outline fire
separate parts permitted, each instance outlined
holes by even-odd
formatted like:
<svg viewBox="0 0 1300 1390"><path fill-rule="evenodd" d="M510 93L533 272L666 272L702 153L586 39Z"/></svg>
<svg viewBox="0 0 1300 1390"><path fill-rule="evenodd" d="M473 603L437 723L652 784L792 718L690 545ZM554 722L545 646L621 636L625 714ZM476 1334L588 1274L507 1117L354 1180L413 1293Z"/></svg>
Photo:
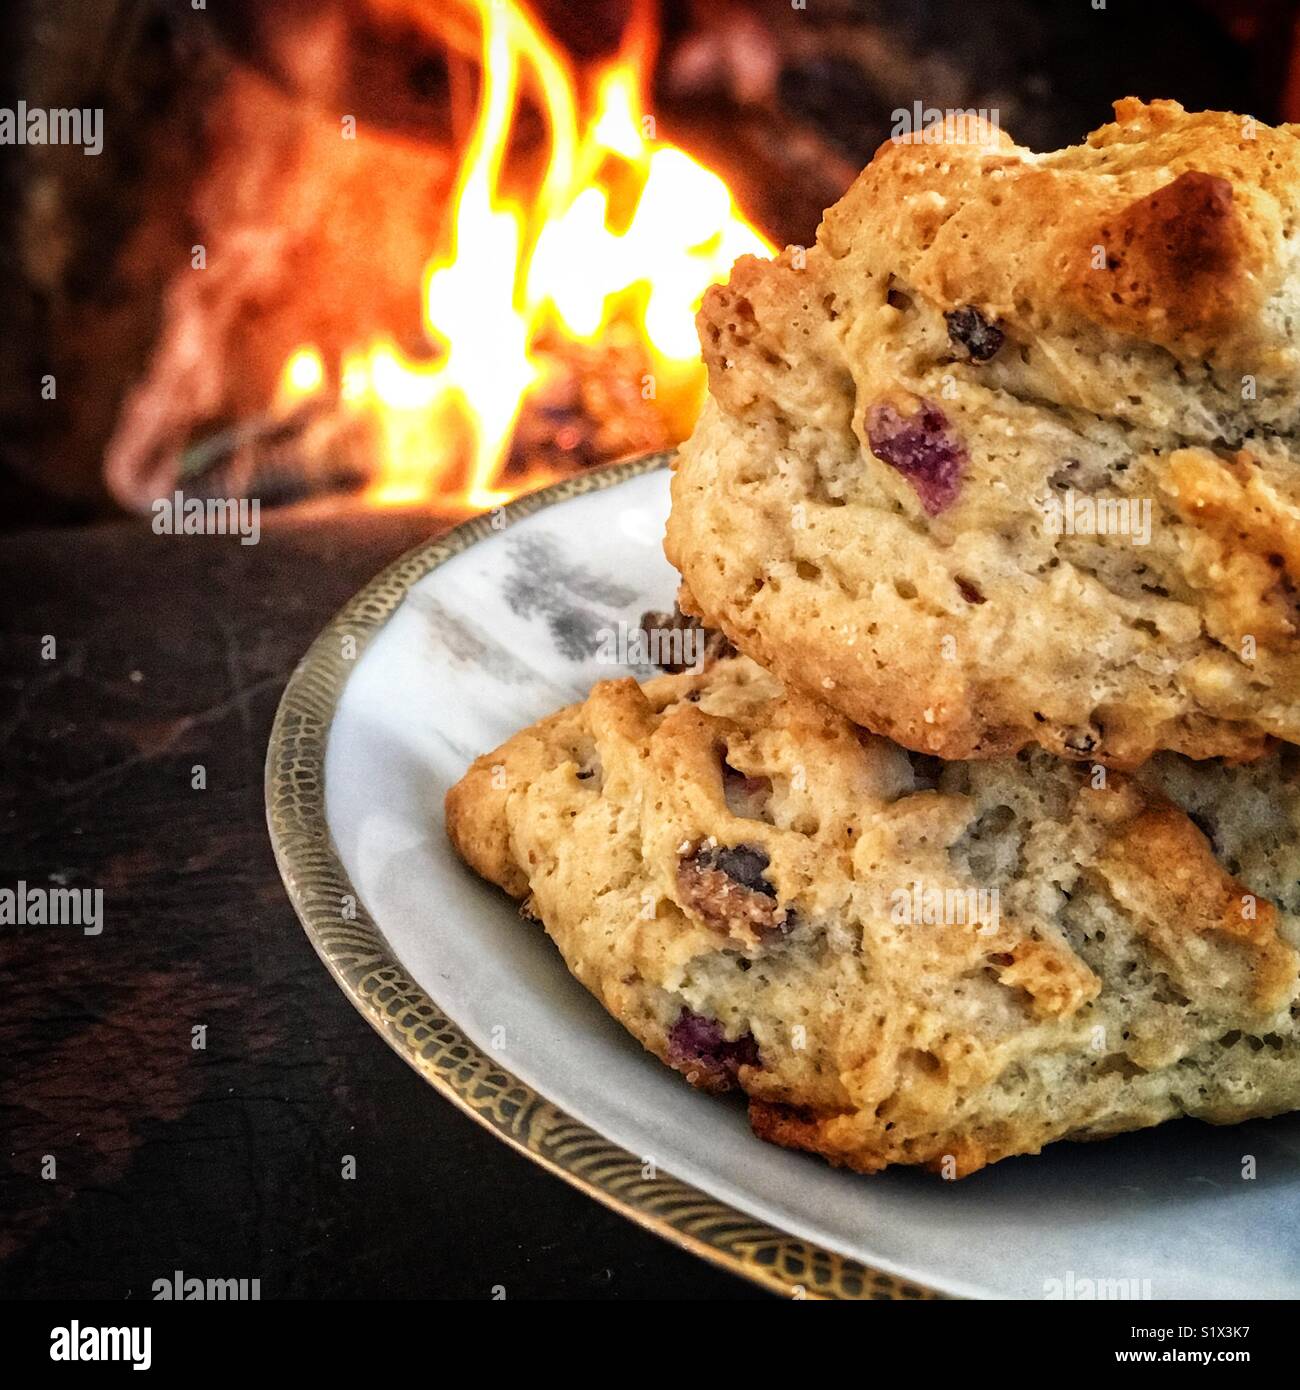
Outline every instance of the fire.
<svg viewBox="0 0 1300 1390"><path fill-rule="evenodd" d="M482 77L477 114L456 183L447 250L426 265L422 295L422 325L434 354L429 361L414 360L385 338L346 354L337 370L342 408L371 416L377 429L381 461L369 498L378 505L407 505L455 492L473 510L499 505L520 489L503 487L498 479L522 406L547 375L546 343L565 338L591 346L613 331L636 332L649 365L640 385L681 429L688 427L704 390L692 318L705 289L746 252L769 255L773 248L741 215L724 181L685 152L656 138L654 118L645 112L644 80L653 56L652 29L639 10L617 57L595 74L590 116L579 122L576 80L567 59L521 5L511 0L472 0L481 30ZM549 146L545 167L528 197L504 187L503 169L524 82L536 97L546 120ZM318 352L308 344L292 354L282 374L281 399L293 403L322 390L326 374Z"/></svg>
<svg viewBox="0 0 1300 1390"><path fill-rule="evenodd" d="M283 373L282 393L287 399L294 401L315 394L324 383L324 365L320 353L312 346L298 348L287 359Z"/></svg>

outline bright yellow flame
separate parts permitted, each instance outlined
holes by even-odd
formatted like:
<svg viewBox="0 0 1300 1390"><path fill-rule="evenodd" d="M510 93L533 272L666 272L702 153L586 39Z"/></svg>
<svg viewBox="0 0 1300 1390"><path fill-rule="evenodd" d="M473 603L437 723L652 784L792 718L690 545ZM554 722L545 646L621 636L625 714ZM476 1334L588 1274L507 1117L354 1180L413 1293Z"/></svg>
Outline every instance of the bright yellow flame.
<svg viewBox="0 0 1300 1390"><path fill-rule="evenodd" d="M383 467L370 492L369 499L378 505L394 506L416 504L429 496L431 485L454 459L454 449L448 447L444 406L445 387L438 364L411 363L388 338L374 341L364 355L347 355L341 373L341 396L347 408L368 411L377 422Z"/></svg>
<svg viewBox="0 0 1300 1390"><path fill-rule="evenodd" d="M524 400L546 375L546 359L535 348L538 338L557 329L579 343L596 343L615 323L630 323L646 346L656 399L679 426L698 405L704 381L692 319L704 292L744 252L769 256L774 248L742 217L723 180L681 150L654 137L654 120L644 114L642 78L652 56L645 10L638 11L621 54L595 75L593 112L579 133L573 75L566 60L518 0L472 0L482 29L482 82L475 124L460 167L448 248L425 268L423 327L435 354L429 361L411 359L386 338L345 354L340 367L340 395L347 408L372 414L379 429L383 459L369 498L379 504L410 504L444 493L450 472L465 468L459 495L475 510L498 505L513 494L497 482ZM527 82L546 116L551 145L545 171L526 206L502 191L502 171L523 81ZM285 366L285 381L301 391L318 390L325 373L315 349L300 349ZM611 208L620 208L619 232L611 226Z"/></svg>
<svg viewBox="0 0 1300 1390"><path fill-rule="evenodd" d="M631 224L621 235L607 229L605 196L593 187L578 194L565 216L543 229L532 264L529 286L534 303L550 303L572 336L589 340L609 321L609 300L640 284L645 288L642 328L659 357L686 362L699 357L693 316L707 287L725 275L740 254L771 255L771 246L740 217L723 180L677 148L662 145L642 155L645 179Z"/></svg>
<svg viewBox="0 0 1300 1390"><path fill-rule="evenodd" d="M425 294L425 325L433 339L446 347L443 375L446 388L460 394L473 436L473 461L466 500L477 510L508 500L510 494L492 489L489 484L508 445L524 396L537 374L528 357L529 326L515 307L515 279L521 256L523 220L516 210L499 202L495 193L516 96L518 45L511 42L510 21L498 22L498 9L489 1L485 14L485 91L466 161L466 174L459 193L455 235L447 257L428 273Z"/></svg>
<svg viewBox="0 0 1300 1390"><path fill-rule="evenodd" d="M602 148L616 153L631 161L637 160L643 155L645 146L641 127L636 114L640 104L638 75L629 66L621 65L609 69L601 76L598 85L597 115L590 128L590 140Z"/></svg>
<svg viewBox="0 0 1300 1390"><path fill-rule="evenodd" d="M286 361L282 374L281 387L282 395L291 402L316 393L324 384L324 364L319 351L313 346L304 346L295 350Z"/></svg>

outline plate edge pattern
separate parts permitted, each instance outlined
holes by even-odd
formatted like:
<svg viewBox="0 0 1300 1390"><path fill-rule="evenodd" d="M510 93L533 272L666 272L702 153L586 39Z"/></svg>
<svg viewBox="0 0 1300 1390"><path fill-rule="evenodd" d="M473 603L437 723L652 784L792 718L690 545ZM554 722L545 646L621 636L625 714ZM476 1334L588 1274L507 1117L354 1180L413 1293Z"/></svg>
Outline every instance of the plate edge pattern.
<svg viewBox="0 0 1300 1390"><path fill-rule="evenodd" d="M661 1170L647 1177L642 1160L569 1116L477 1047L407 973L360 900L332 843L325 816L324 765L329 728L343 687L370 639L386 622L415 582L478 541L503 529L493 517L520 519L559 502L665 467L672 455L660 452L585 473L514 500L495 513L476 517L399 557L354 596L323 629L291 675L275 716L267 753L265 787L268 827L280 873L293 906L315 950L356 1008L396 1052L448 1099L507 1143L613 1210L706 1259L788 1298L912 1300L940 1297L935 1291L838 1254L757 1220Z"/></svg>

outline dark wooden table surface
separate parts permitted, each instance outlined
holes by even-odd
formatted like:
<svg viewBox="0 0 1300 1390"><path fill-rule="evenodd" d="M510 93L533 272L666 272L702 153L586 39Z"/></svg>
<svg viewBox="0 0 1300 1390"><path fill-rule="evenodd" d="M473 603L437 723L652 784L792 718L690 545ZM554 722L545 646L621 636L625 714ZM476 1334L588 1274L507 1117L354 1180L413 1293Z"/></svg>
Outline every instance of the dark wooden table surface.
<svg viewBox="0 0 1300 1390"><path fill-rule="evenodd" d="M264 517L260 544L242 547L232 536L157 537L144 522L0 539L0 827L0 884L103 888L103 932L89 937L74 927L0 925L0 1296L150 1298L152 1282L180 1270L189 1278L259 1278L262 1298L380 1296L506 1298L761 1297L756 1291L622 1220L501 1145L438 1096L374 1035L318 963L281 889L264 825L261 765L281 687L318 628L373 572L436 528L429 518L356 512L330 521ZM356 1178L341 1176L347 1154L355 1156Z"/></svg>

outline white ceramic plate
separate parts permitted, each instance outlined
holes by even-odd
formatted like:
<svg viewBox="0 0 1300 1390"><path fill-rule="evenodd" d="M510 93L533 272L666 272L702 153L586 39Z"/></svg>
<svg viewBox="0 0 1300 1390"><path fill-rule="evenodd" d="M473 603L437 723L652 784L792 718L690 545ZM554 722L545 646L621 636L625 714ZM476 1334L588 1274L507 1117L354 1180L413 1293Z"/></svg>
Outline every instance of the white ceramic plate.
<svg viewBox="0 0 1300 1390"><path fill-rule="evenodd" d="M742 1105L700 1095L639 1047L573 979L541 930L521 921L512 902L470 874L444 838L442 796L476 755L618 671L597 659L601 631L635 626L646 608L671 609L676 581L659 548L668 504L667 474L652 459L550 489L407 556L367 588L319 639L286 693L267 762L271 829L287 884L316 947L366 1016L438 1087L506 1138L607 1203L716 1260L775 1287L839 1296L914 1296L924 1291L995 1298L1134 1294L1157 1298L1290 1298L1300 1295L1300 1117L1218 1129L1188 1121L1094 1145L1056 1144L1040 1157L1008 1160L956 1184L910 1170L862 1178L760 1142L750 1134ZM1253 1155L1257 1177L1243 1179L1245 1158Z"/></svg>

